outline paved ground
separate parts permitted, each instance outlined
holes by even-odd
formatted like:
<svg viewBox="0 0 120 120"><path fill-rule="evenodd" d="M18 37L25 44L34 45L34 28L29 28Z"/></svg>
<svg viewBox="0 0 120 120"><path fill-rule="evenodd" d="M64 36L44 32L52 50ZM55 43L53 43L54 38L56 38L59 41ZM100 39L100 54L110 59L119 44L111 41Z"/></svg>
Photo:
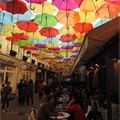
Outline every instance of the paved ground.
<svg viewBox="0 0 120 120"><path fill-rule="evenodd" d="M32 109L32 108L37 107L38 109L39 103L38 95L36 93L34 96L34 105L28 105L30 106L26 105L22 106L18 106L17 101L17 99L11 101L10 104L10 111L2 113L4 112L1 112L0 115L0 120L25 120L25 119L27 115Z"/></svg>

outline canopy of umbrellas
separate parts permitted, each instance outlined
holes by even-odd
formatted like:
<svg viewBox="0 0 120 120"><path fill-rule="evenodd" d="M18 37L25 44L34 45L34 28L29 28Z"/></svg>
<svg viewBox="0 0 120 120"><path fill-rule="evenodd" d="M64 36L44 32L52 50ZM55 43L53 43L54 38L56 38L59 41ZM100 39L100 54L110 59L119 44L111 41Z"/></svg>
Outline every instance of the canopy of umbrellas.
<svg viewBox="0 0 120 120"><path fill-rule="evenodd" d="M84 38L85 34L89 31L119 16L120 8L120 0L1 0L0 5L0 35L5 37L9 41L16 45L25 50L29 50L33 56L35 56L37 60L43 60L49 63L49 65L57 71L61 72L68 73L72 67L80 51Z"/></svg>

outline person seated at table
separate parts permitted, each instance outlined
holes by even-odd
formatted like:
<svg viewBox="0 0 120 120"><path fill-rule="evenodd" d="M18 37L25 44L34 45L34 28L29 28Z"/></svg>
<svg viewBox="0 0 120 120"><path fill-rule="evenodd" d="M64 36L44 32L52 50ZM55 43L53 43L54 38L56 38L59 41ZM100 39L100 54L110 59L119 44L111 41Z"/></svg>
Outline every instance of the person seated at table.
<svg viewBox="0 0 120 120"><path fill-rule="evenodd" d="M74 93L72 99L69 103L65 108L72 113L73 116L72 120L85 120L85 114L80 104L80 98L75 94Z"/></svg>
<svg viewBox="0 0 120 120"><path fill-rule="evenodd" d="M49 96L48 96L47 101L45 97L45 99L41 101L38 112L38 119L36 120L53 120L49 117L52 111L54 101L54 97L55 96L51 95Z"/></svg>

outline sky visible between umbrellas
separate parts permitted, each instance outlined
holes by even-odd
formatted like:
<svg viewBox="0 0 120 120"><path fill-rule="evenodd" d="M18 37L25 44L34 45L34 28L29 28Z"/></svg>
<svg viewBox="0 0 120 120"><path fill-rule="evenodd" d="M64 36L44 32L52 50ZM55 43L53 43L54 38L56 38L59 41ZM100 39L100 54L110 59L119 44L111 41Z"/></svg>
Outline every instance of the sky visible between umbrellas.
<svg viewBox="0 0 120 120"><path fill-rule="evenodd" d="M2 0L0 3L0 35L13 44L18 46L25 51L25 52L29 50L32 56L36 58L37 61L46 61L54 71L61 72L65 74L69 74L80 51L84 38L85 34L89 31L119 16L120 14L120 0Z"/></svg>

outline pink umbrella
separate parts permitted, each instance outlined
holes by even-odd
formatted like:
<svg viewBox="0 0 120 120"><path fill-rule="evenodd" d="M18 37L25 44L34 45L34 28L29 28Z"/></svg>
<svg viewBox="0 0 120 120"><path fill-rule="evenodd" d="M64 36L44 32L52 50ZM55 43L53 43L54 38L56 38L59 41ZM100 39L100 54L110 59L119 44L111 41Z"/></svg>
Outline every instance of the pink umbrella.
<svg viewBox="0 0 120 120"><path fill-rule="evenodd" d="M40 48L47 48L47 45L45 44L36 44L35 47Z"/></svg>
<svg viewBox="0 0 120 120"><path fill-rule="evenodd" d="M74 46L62 46L61 49L66 49L64 50L69 49L73 49Z"/></svg>
<svg viewBox="0 0 120 120"><path fill-rule="evenodd" d="M56 6L58 8L62 10L72 10L76 8L79 8L83 0L52 0L52 4Z"/></svg>
<svg viewBox="0 0 120 120"><path fill-rule="evenodd" d="M76 43L72 46L77 47L81 47L83 45L79 43Z"/></svg>

